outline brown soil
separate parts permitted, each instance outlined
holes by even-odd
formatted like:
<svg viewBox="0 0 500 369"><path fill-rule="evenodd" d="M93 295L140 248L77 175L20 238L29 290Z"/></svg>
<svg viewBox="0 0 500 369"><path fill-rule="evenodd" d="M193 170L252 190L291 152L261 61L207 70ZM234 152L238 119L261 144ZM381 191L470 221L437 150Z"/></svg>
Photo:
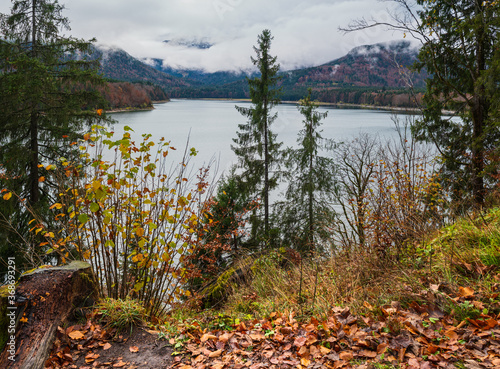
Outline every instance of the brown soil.
<svg viewBox="0 0 500 369"><path fill-rule="evenodd" d="M77 325L64 329L60 327L52 352L46 363L46 368L69 368L73 369L110 368L141 369L156 369L167 368L172 362L172 350L169 346L167 341L158 339L158 333L141 327L134 327L131 334L130 331L117 334L115 330L107 330L103 327L88 322L85 326Z"/></svg>

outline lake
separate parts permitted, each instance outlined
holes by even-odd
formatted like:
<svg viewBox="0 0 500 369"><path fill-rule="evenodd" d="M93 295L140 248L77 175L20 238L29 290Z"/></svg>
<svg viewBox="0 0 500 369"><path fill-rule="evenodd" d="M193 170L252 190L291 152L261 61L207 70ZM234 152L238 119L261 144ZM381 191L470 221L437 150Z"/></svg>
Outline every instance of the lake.
<svg viewBox="0 0 500 369"><path fill-rule="evenodd" d="M219 163L218 175L228 169L236 159L231 146L238 130L238 124L246 123L246 118L235 109L236 105L246 107L252 106L249 102L210 100L178 100L156 105L154 110L137 112L115 113L111 115L117 122L114 127L116 134L121 134L125 125L132 128L138 138L145 133L152 133L152 138L156 143L162 136L181 152L189 138L189 147L194 147L200 152L193 162L198 167L208 162L215 157ZM341 141L351 138L363 132L377 134L383 137L395 136L395 126L392 119L393 113L387 111L362 109L343 109L327 106L321 106L317 111L328 112L328 116L323 120L322 131L322 137ZM281 104L275 108L279 118L273 123L272 129L285 146L296 146L297 135L302 127L303 116L299 112L295 104Z"/></svg>

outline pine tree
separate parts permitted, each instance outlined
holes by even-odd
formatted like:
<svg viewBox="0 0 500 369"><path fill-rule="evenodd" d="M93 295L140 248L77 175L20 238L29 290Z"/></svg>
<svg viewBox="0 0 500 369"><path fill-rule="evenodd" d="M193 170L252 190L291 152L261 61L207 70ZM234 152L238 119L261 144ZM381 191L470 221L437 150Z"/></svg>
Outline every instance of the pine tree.
<svg viewBox="0 0 500 369"><path fill-rule="evenodd" d="M10 15L1 15L0 56L0 160L2 175L2 188L7 188L26 200L30 208L39 213L46 211L51 197L55 194L56 187L47 174L47 165L57 163L62 157L70 159L76 156L76 146L70 144L81 136L82 130L94 123L105 121L105 117L96 110L105 104L95 87L105 84L97 72L99 61L89 61L85 55L90 55L91 42L60 35L60 31L69 28L67 19L61 15L64 8L55 0L14 0ZM27 223L31 217L23 211L23 207L2 204L3 221L16 226L15 233L25 237L28 227ZM13 236L6 229L2 236L7 238L5 246Z"/></svg>
<svg viewBox="0 0 500 369"><path fill-rule="evenodd" d="M319 128L323 119L327 117L327 112L322 113L317 111L317 103L311 100L311 91L309 88L308 95L298 104L298 109L304 118L303 122L304 126L299 133L297 141L299 145L298 149L288 149L286 153L286 162L288 185L285 203L278 207L278 217L282 220L281 229L283 230L285 243L289 243L304 255L321 250L321 242L328 239L328 228L333 220L335 213L332 207L333 200L332 196L336 188L335 179L335 165L333 159L322 155L332 145L322 137Z"/></svg>
<svg viewBox="0 0 500 369"><path fill-rule="evenodd" d="M244 192L248 194L248 199L254 199L260 197L263 202L263 219L256 212L251 220L252 226L252 240L259 243L261 238L269 242L270 232L270 207L269 196L271 191L277 187L278 182L277 173L272 171L277 167L279 159L279 151L281 143L277 142L277 135L272 132L271 126L277 117L277 113L272 114L272 108L279 103L280 90L277 86L279 80L277 58L270 55L271 42L273 38L269 30L264 30L258 38L258 47L254 47L256 58L251 57L252 63L258 67L261 76L248 80L252 104L251 108L237 107L238 111L248 118L247 122L239 125L238 138L232 140L238 145L231 147L239 159L239 166L244 172L240 175L241 187Z"/></svg>

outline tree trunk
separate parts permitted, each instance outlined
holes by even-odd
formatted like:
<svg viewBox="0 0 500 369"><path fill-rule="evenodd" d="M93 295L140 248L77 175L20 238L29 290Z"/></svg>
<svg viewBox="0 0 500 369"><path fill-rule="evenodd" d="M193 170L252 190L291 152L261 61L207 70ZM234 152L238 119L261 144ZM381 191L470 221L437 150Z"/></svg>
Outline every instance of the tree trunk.
<svg viewBox="0 0 500 369"><path fill-rule="evenodd" d="M486 117L488 113L488 104L485 97L486 95L484 83L478 82L486 68L485 54L486 38L484 20L482 16L483 8L482 1L475 0L475 11L478 18L476 34L477 34L476 47L476 62L474 94L472 113L473 124L472 143L473 188L474 204L479 208L483 205L485 194L483 174L484 168L484 130Z"/></svg>
<svg viewBox="0 0 500 369"><path fill-rule="evenodd" d="M94 294L94 287L90 265L82 262L74 262L67 266L41 269L21 277L16 288L15 296L16 316L17 320L15 337L6 346L0 356L0 367L8 369L39 369L43 368L53 343L58 326L67 318L74 307L79 305Z"/></svg>

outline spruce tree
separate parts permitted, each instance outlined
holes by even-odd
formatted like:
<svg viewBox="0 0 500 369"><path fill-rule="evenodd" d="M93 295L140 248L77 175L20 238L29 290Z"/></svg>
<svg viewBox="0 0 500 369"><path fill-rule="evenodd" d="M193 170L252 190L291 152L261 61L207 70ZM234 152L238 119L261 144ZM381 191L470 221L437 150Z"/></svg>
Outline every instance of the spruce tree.
<svg viewBox="0 0 500 369"><path fill-rule="evenodd" d="M424 102L423 119L417 122L413 130L419 139L435 143L440 151L443 159L445 176L455 199L461 201L468 199L476 206L482 206L488 191L493 183L486 169L489 163L488 154L498 146L500 135L496 127L499 120L493 119L495 111L491 109L495 94L486 85L493 83L498 87L500 76L491 74L485 81L488 71L497 63L494 45L497 39L499 26L498 20L500 4L482 0L464 1L439 1L431 2L419 0L418 4L424 7L420 14L419 32L427 37L419 53L418 70L426 69L429 74ZM453 120L441 115L444 109L452 110L462 121Z"/></svg>
<svg viewBox="0 0 500 369"><path fill-rule="evenodd" d="M0 124L0 139L2 144L0 152L0 161L7 173L20 178L24 182L18 193L22 197L27 198L33 207L46 195L40 179L43 175L40 171L39 165L56 161L70 153L71 142L75 140L84 127L103 119L94 108L105 104L95 88L104 82L96 72L100 62L87 60L85 55L90 53L91 42L61 36L59 32L63 29L69 29L68 20L61 15L63 8L57 1L43 0L14 0L11 15L3 15L0 78L1 83L0 96L1 117Z"/></svg>
<svg viewBox="0 0 500 369"><path fill-rule="evenodd" d="M250 200L260 198L263 203L263 217L256 212L251 219L252 229L252 242L259 243L261 239L269 242L270 232L270 205L269 196L271 191L277 187L278 181L276 169L279 161L279 151L281 144L277 140L277 135L272 132L271 126L277 117L277 113L272 114L272 108L279 103L280 90L277 86L280 77L278 76L279 68L277 57L269 55L273 38L270 31L266 29L258 38L258 46L253 48L257 58L251 58L253 64L257 66L260 76L248 80L252 104L251 108L236 107L239 112L248 118L247 122L239 125L239 132L237 132L237 138L232 140L237 144L231 147L239 159L238 165L243 171L239 177L241 190L245 192Z"/></svg>
<svg viewBox="0 0 500 369"><path fill-rule="evenodd" d="M2 172L1 185L25 199L30 208L39 213L46 211L51 197L55 194L56 185L49 180L47 165L54 164L62 158L70 159L77 156L76 146L71 144L92 124L106 120L105 115L100 115L97 109L105 104L95 87L105 84L97 72L99 61L91 61L85 56L90 54L91 42L64 36L59 32L69 29L68 20L61 15L64 7L55 0L14 0L10 15L1 14L0 57L0 161ZM25 207L3 203L2 208L3 221L16 227L14 234L26 237L27 223L32 216L21 210ZM4 230L2 236L7 238L4 244L8 244L14 233Z"/></svg>
<svg viewBox="0 0 500 369"><path fill-rule="evenodd" d="M317 103L311 100L311 89L309 89L308 94L298 105L298 109L303 116L303 129L299 132L297 141L300 146L296 149L289 148L286 152L286 163L288 186L285 194L286 201L277 207L278 213L277 218L281 219L281 227L284 238L284 242L297 249L303 256L315 251L321 251L322 245L329 237L328 229L331 225L335 213L332 207L334 193L336 188L335 177L335 165L333 159L324 155L333 145L321 136L320 126L323 119L327 117L327 112L322 113L318 111Z"/></svg>
<svg viewBox="0 0 500 369"><path fill-rule="evenodd" d="M496 155L490 155L497 150L500 134L497 128L498 122L498 110L497 99L500 76L498 72L498 41L500 2L496 1L470 0L451 1L447 0L393 0L400 8L401 12L392 14L394 22L380 22L375 19L369 20L362 19L354 22L345 31L353 31L378 26L387 26L396 30L402 31L418 40L422 44L416 65L417 70L427 70L428 76L424 100L423 117L412 129L418 139L435 144L441 155L443 166L444 182L458 205L463 208L472 205L479 208L483 205L488 192L498 181L493 179L491 169L496 169ZM461 118L460 120L442 116L444 110L450 110L453 116Z"/></svg>

